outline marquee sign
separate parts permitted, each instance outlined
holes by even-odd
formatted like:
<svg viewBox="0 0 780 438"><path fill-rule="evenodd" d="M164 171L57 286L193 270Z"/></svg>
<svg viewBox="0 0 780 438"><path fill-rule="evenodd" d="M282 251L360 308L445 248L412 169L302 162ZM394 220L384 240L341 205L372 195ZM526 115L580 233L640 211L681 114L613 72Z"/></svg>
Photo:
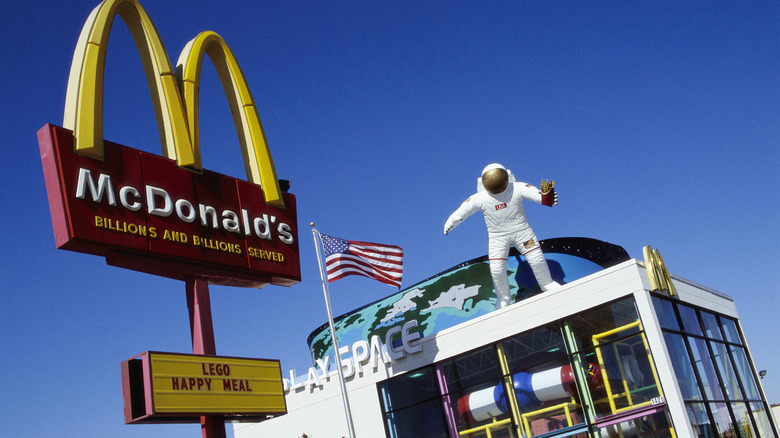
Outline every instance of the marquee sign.
<svg viewBox="0 0 780 438"><path fill-rule="evenodd" d="M123 391L126 423L137 423L187 421L191 417L207 414L227 415L233 421L256 421L287 412L282 383L280 363L276 360L194 355L156 352L146 352L122 363Z"/></svg>
<svg viewBox="0 0 780 438"><path fill-rule="evenodd" d="M104 256L109 264L184 280L192 275L208 279L209 283L259 288L268 284L291 285L301 281L295 196L285 191L279 181L252 95L236 59L222 38L214 32L203 32L187 44L174 71L152 21L136 0L106 0L93 10L82 31L73 57L62 127L47 125L37 132L57 247ZM112 23L117 14L125 21L139 49L158 121L163 157L102 140L103 80L106 47ZM201 165L198 126L198 89L204 55L208 55L217 70L233 114L247 174L247 182L203 169Z"/></svg>

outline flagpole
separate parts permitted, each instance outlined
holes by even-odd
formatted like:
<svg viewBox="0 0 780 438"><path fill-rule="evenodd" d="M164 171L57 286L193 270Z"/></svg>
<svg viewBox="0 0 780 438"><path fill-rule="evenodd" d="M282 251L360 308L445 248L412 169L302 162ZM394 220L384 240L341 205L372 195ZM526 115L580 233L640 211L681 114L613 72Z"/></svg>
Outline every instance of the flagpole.
<svg viewBox="0 0 780 438"><path fill-rule="evenodd" d="M337 368L338 375L350 438L355 438L355 435L351 412L343 374L342 365L332 313L329 295L329 291L327 279L322 262L322 256L320 248L321 244L321 237L318 241L319 232L314 228L315 224L311 222L312 231L314 240L326 306L329 324ZM324 371L327 375L327 370Z"/></svg>

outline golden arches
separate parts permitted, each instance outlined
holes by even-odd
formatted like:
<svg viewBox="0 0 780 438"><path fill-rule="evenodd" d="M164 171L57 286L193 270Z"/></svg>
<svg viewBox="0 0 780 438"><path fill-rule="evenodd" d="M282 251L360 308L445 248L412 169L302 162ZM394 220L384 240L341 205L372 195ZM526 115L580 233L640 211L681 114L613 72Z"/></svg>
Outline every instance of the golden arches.
<svg viewBox="0 0 780 438"><path fill-rule="evenodd" d="M106 49L112 24L117 14L121 17L129 29L141 57L157 119L164 157L175 159L180 166L192 165L191 145L186 126L184 108L170 61L158 34L147 13L136 0L106 0L93 10L83 28L74 54L68 86L63 126L74 131L74 147L76 152L95 158L103 159L103 85Z"/></svg>
<svg viewBox="0 0 780 438"><path fill-rule="evenodd" d="M216 70L229 104L240 143L248 181L258 184L263 187L267 203L283 207L284 205L271 155L254 100L239 65L230 49L222 37L210 30L200 34L186 45L179 57L176 72L181 86L187 113L187 119L194 158L194 166L200 167L199 120L198 110L200 79L204 55L208 54Z"/></svg>
<svg viewBox="0 0 780 438"><path fill-rule="evenodd" d="M218 72L231 108L241 144L248 180L263 187L267 203L280 207L285 207L273 162L253 99L239 66L224 40L213 32L204 32L187 44L181 56L184 96L180 91L176 76L158 33L148 15L137 0L105 0L91 12L82 30L74 54L68 84L63 122L63 127L74 131L74 149L76 153L103 160L104 156L103 133L103 90L106 47L114 19L118 14L128 27L141 57L158 124L163 156L176 160L177 165L197 170L202 169L198 137L198 84L204 54L208 53Z"/></svg>
<svg viewBox="0 0 780 438"><path fill-rule="evenodd" d="M677 292L662 257L657 249L653 249L649 246L644 246L643 251L645 265L651 285L651 289L655 291L660 290L664 290L668 291L670 296L676 296Z"/></svg>

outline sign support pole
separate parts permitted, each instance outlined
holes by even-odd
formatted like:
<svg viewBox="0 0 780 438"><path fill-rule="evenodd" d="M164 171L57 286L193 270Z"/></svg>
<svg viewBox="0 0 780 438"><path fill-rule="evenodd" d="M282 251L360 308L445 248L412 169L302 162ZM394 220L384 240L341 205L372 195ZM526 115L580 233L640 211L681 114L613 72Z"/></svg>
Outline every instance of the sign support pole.
<svg viewBox="0 0 780 438"><path fill-rule="evenodd" d="M187 277L186 282L187 303L189 312L193 354L204 355L216 355L216 351L211 310L208 283L205 279L197 277ZM226 438L224 419L221 415L205 415L200 417L202 438Z"/></svg>

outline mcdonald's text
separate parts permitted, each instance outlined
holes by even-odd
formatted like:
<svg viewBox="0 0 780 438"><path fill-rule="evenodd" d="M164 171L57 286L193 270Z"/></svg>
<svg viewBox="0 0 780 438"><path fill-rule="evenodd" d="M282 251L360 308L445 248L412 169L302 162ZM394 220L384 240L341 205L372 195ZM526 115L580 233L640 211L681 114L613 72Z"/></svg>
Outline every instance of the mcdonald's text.
<svg viewBox="0 0 780 438"><path fill-rule="evenodd" d="M174 200L166 189L149 185L145 187L143 199L137 188L127 185L119 189L119 205L126 210L136 212L142 209L145 201L147 214L163 217L172 217L173 213L183 222L188 223L198 222L201 226L217 229L221 226L224 230L234 233L249 235L253 233L261 239L270 240L274 238L274 224L280 241L288 245L294 242L290 225L284 222L278 223L278 217L264 214L260 217L250 218L249 213L246 209L240 209L240 217L235 211L227 209L219 213L215 207L200 203L195 207L192 202L184 198ZM115 185L109 174L101 173L96 181L90 169L80 168L76 188L76 198L97 203L105 202L112 207L118 207Z"/></svg>
<svg viewBox="0 0 780 438"><path fill-rule="evenodd" d="M127 253L149 261L129 268L176 278L187 276L203 276L217 279L214 283L250 287L261 287L267 284L291 285L300 281L295 196L283 192L284 208L266 203L262 188L252 183L205 170L193 171L177 166L173 160L105 141L105 158L101 160L77 154L72 149L73 133L63 128L47 125L39 131L39 140L57 245L61 248L119 259L121 267ZM167 273L159 271L169 264L160 262L175 262Z"/></svg>

